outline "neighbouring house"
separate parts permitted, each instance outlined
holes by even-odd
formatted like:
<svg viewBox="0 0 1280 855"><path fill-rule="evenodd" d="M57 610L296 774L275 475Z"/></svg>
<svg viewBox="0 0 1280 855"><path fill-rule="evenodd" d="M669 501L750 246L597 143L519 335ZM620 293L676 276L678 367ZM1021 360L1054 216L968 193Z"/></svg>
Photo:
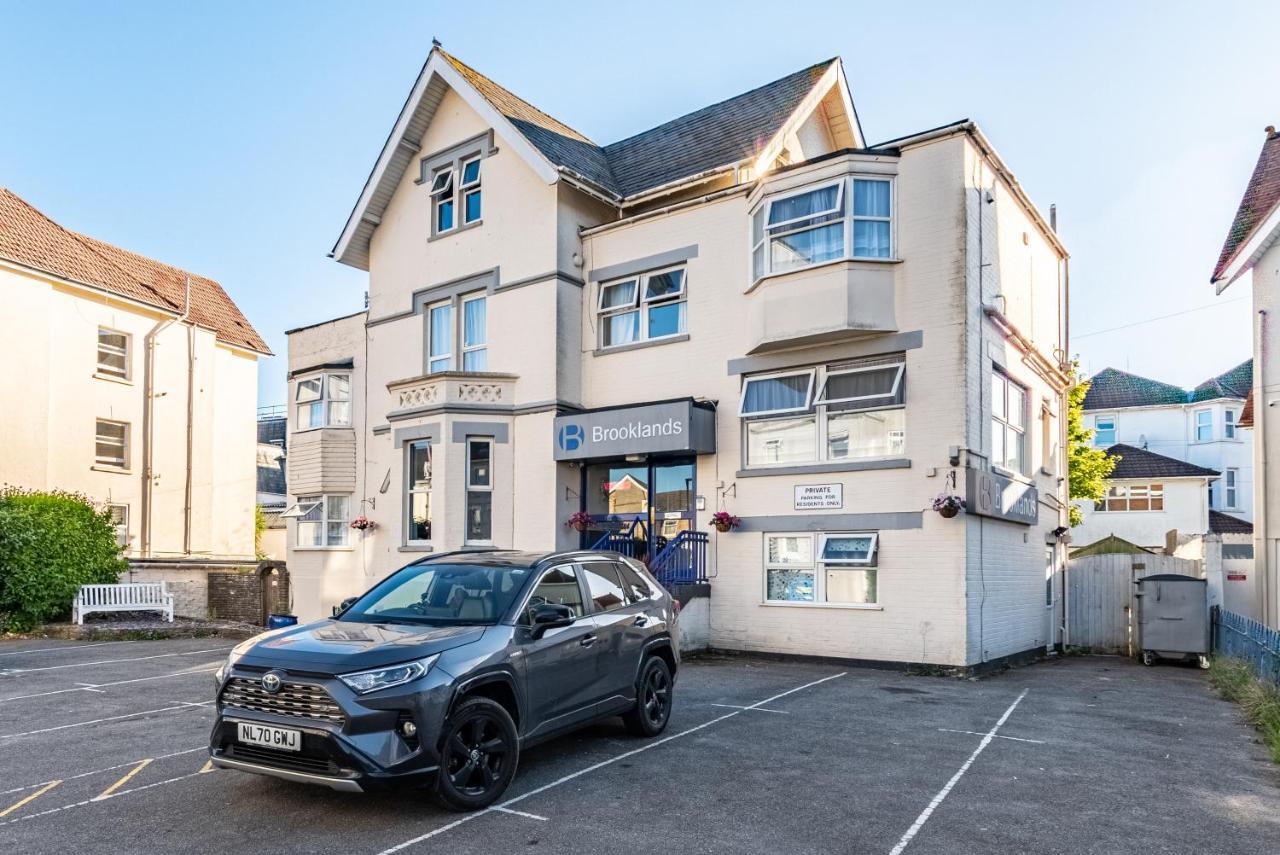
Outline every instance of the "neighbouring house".
<svg viewBox="0 0 1280 855"><path fill-rule="evenodd" d="M1253 517L1253 433L1240 427L1240 419L1252 381L1253 359L1248 360L1190 390L1109 367L1090 377L1090 386L1083 403L1086 425L1094 429L1094 445L1104 448L1121 443L1218 471L1221 476L1210 484L1209 507L1248 521Z"/></svg>
<svg viewBox="0 0 1280 855"><path fill-rule="evenodd" d="M1255 591L1262 622L1280 629L1280 476L1276 455L1280 450L1280 417L1273 421L1271 407L1279 398L1274 392L1280 371L1280 268L1280 134L1271 126L1266 128L1263 146L1210 279L1219 294L1242 277L1252 278L1254 372L1245 422L1254 434L1254 491Z"/></svg>
<svg viewBox="0 0 1280 855"><path fill-rule="evenodd" d="M1064 463L1066 250L979 128L967 119L875 145L866 142L840 59L828 60L610 145L599 145L435 46L418 77L334 248L335 260L368 272L368 311L289 332L289 564L297 613L314 618L409 561L451 550L496 546L540 550L600 546L640 557L689 602L681 623L713 648L972 667L1037 653L1059 642L1067 509ZM941 493L965 497L968 511L949 519L929 508ZM711 532L710 516L720 510L741 517L736 530Z"/></svg>
<svg viewBox="0 0 1280 855"><path fill-rule="evenodd" d="M286 509L288 496L286 484L287 424L286 412L282 405L258 408L256 469L257 475L256 502L264 517L265 527L259 536L258 550L261 557L284 562L287 552L286 525L280 514Z"/></svg>
<svg viewBox="0 0 1280 855"><path fill-rule="evenodd" d="M1072 540L1083 545L1113 536L1146 549L1174 552L1169 543L1169 532L1176 532L1178 537L1203 535L1210 531L1209 486L1221 474L1217 471L1127 444L1116 444L1105 449L1108 455L1119 459L1108 481L1106 497L1098 502L1076 502L1083 514L1083 522L1072 531Z"/></svg>
<svg viewBox="0 0 1280 855"><path fill-rule="evenodd" d="M271 352L219 283L66 229L8 190L0 189L0 292L7 310L0 314L0 344L12 369L0 375L0 394L19 405L0 407L0 434L6 438L0 457L0 481L28 489L78 491L112 513L135 580L167 578L177 592L179 613L202 610L204 574L210 564L254 560L254 430L258 360Z"/></svg>

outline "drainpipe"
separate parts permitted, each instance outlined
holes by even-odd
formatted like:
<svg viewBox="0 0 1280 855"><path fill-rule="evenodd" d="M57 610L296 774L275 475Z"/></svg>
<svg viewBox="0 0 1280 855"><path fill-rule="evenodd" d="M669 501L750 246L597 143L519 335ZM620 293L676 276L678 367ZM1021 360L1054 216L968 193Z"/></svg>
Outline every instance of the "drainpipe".
<svg viewBox="0 0 1280 855"><path fill-rule="evenodd" d="M192 517L193 471L194 393L195 347L194 326L187 323L187 391L186 434L183 553L188 557L192 554ZM190 301L190 281L188 277L186 301L188 308Z"/></svg>
<svg viewBox="0 0 1280 855"><path fill-rule="evenodd" d="M177 317L167 319L157 324L145 337L143 440L142 509L140 532L142 558L151 557L153 492L154 476L154 400L157 396L155 392L155 349L158 336L174 324L186 321L189 317L190 301L190 281L188 277L183 312Z"/></svg>
<svg viewBox="0 0 1280 855"><path fill-rule="evenodd" d="M1257 463L1254 481L1261 475L1262 489L1255 492L1256 500L1259 506L1255 514L1257 521L1255 556L1255 571L1258 576L1258 588L1261 598L1261 619L1269 626L1276 626L1275 606L1271 601L1270 575L1274 569L1269 550L1268 527L1267 433L1266 420L1269 415L1265 397L1267 387L1264 375L1267 355L1266 334L1267 310L1258 310L1258 341L1254 385L1254 403L1255 441L1257 445Z"/></svg>

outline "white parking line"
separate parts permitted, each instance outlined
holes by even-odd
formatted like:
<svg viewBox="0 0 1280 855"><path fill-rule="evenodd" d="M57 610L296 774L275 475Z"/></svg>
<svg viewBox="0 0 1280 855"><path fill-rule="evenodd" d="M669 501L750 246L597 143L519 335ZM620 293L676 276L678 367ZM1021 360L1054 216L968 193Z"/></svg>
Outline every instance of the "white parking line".
<svg viewBox="0 0 1280 855"><path fill-rule="evenodd" d="M201 776L204 772L199 771L124 790L120 790L105 796L92 798L35 813L29 814L0 822L0 826L21 822L53 814L78 807L85 806L122 797L131 794Z"/></svg>
<svg viewBox="0 0 1280 855"><path fill-rule="evenodd" d="M715 703L708 704L715 707L735 709L745 711L750 711L783 714L790 714L786 711L754 707L750 707L738 705Z"/></svg>
<svg viewBox="0 0 1280 855"><path fill-rule="evenodd" d="M222 663L214 662L200 665L181 671L167 674L96 684L29 694L4 698L0 698L0 703L11 701L62 694L72 692L95 691L108 687L130 684L154 680L215 672Z"/></svg>
<svg viewBox="0 0 1280 855"><path fill-rule="evenodd" d="M996 735L996 738L1027 743L1038 744L1045 744L1043 740L1038 740L1001 735ZM964 730L958 730L943 728L937 728L941 732L946 732L982 736L986 735L982 733Z"/></svg>
<svg viewBox="0 0 1280 855"><path fill-rule="evenodd" d="M468 814L452 822L382 851L379 855L390 855L451 830L472 820L493 812L508 812L510 806L612 764L697 732L746 712L766 705L774 701L811 687L845 676L847 672L841 672L796 687L751 705L719 716L708 721L589 766L486 809Z"/></svg>
<svg viewBox="0 0 1280 855"><path fill-rule="evenodd" d="M165 658L200 655L210 653L226 652L232 649L231 646L193 651L158 654L147 656L95 661L80 663L73 663L33 668L15 668L7 669L8 674L21 674L81 667L88 667L109 664L142 661Z"/></svg>
<svg viewBox="0 0 1280 855"><path fill-rule="evenodd" d="M497 807L493 810L500 812L538 821L548 821L547 817L525 812L501 807Z"/></svg>
<svg viewBox="0 0 1280 855"><path fill-rule="evenodd" d="M965 762L920 814L912 825L891 851L889 855L899 855L907 846L977 758L994 739L999 729L1008 719L1019 704L1027 694L1030 689L1024 689L1006 710L991 729L986 733L978 746Z"/></svg>
<svg viewBox="0 0 1280 855"><path fill-rule="evenodd" d="M83 649L102 646L121 644L132 644L138 642L132 641L111 641L87 644L45 648L25 649L0 653L0 656L12 656L69 650Z"/></svg>
<svg viewBox="0 0 1280 855"><path fill-rule="evenodd" d="M63 730L73 728L138 717L152 714L177 710L184 710L206 706L215 702L211 701L203 701L201 702L179 702L174 706L141 711L63 725L44 728L26 732L0 735L0 739L9 739Z"/></svg>
<svg viewBox="0 0 1280 855"><path fill-rule="evenodd" d="M65 777L62 781L76 780L119 769L134 766L141 761L136 760L88 771ZM161 760L192 753L209 750L203 745L198 747L156 756L154 760ZM27 785L6 790L0 791L0 795L4 795L42 787L54 782L45 781L39 783Z"/></svg>

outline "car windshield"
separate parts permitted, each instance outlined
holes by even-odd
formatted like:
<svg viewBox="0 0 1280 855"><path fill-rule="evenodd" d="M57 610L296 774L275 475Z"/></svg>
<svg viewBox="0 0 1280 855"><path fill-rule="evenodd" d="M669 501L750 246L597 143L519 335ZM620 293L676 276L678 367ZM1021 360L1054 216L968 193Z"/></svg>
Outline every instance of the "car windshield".
<svg viewBox="0 0 1280 855"><path fill-rule="evenodd" d="M525 582L530 568L496 565L428 563L406 567L389 577L363 596L342 615L341 620L370 623L386 622L437 625L495 624L507 610Z"/></svg>

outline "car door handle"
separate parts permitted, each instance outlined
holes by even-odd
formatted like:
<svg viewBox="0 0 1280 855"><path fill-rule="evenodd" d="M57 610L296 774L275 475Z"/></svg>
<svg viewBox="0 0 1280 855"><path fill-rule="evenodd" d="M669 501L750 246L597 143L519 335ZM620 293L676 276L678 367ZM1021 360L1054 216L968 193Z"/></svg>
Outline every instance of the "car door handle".
<svg viewBox="0 0 1280 855"><path fill-rule="evenodd" d="M647 625L648 621L648 616L641 614L643 615L638 615L634 618L633 623L634 626L643 626Z"/></svg>
<svg viewBox="0 0 1280 855"><path fill-rule="evenodd" d="M590 647L597 639L596 635L592 634L584 637L580 641L580 645L584 647Z"/></svg>

